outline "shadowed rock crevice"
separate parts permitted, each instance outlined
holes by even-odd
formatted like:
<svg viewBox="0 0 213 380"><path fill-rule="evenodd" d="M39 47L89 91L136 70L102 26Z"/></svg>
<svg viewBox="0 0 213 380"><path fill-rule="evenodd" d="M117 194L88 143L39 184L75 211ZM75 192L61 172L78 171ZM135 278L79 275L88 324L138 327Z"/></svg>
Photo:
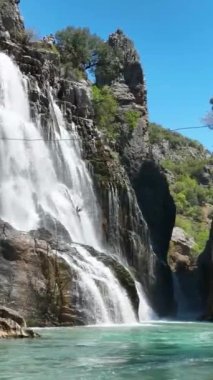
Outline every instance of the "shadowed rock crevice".
<svg viewBox="0 0 213 380"><path fill-rule="evenodd" d="M157 165L152 161L147 161L142 164L138 177L134 181L134 187L139 205L141 209L149 228L153 249L157 256L166 263L167 261L167 254L172 233L175 221L176 210L174 202L170 194L168 184L166 178Z"/></svg>

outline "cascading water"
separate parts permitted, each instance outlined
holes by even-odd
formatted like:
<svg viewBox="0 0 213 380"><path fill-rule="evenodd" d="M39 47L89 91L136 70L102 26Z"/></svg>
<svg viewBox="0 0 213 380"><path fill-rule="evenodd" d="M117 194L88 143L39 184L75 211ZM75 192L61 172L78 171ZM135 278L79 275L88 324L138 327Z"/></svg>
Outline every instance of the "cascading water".
<svg viewBox="0 0 213 380"><path fill-rule="evenodd" d="M139 321L145 321L156 320L157 318L156 314L154 312L148 303L142 287L140 283L138 282L136 282L136 286L139 297L140 302L139 305Z"/></svg>
<svg viewBox="0 0 213 380"><path fill-rule="evenodd" d="M99 217L99 209L93 189L92 181L82 158L77 134L74 127L68 132L61 112L50 94L50 109L53 121L50 127L51 141L45 142L40 132L39 122L33 123L30 117L29 101L23 77L18 69L9 57L1 52L0 57L0 156L1 174L0 193L0 217L18 229L26 231L34 229L40 225L41 215L48 215L54 220L59 221L68 232L73 242L89 245L97 249L101 250L101 235ZM87 323L127 323L136 322L135 314L126 292L109 268L89 253L87 249L75 244L76 255L72 256L64 253L63 258L68 262L75 275L77 290L77 302L81 302L86 309Z"/></svg>
<svg viewBox="0 0 213 380"><path fill-rule="evenodd" d="M109 243L114 251L119 255L121 255L120 241L119 236L119 202L118 198L117 189L115 188L111 185L108 192L109 212L109 235L111 239Z"/></svg>
<svg viewBox="0 0 213 380"><path fill-rule="evenodd" d="M125 290L121 286L109 268L90 254L88 250L84 247L74 246L78 249L76 256L64 255L65 259L76 272L76 281L80 291L83 296L79 297L79 311L83 308L86 310L87 318L87 323L106 323L110 324L115 322L120 323L124 322L127 323L131 323L136 321L136 317Z"/></svg>

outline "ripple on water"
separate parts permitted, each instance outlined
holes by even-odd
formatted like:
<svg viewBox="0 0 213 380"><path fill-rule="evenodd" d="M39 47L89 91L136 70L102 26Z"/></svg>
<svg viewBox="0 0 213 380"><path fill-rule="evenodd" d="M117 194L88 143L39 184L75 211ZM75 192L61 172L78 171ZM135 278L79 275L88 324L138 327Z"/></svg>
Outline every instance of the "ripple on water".
<svg viewBox="0 0 213 380"><path fill-rule="evenodd" d="M133 326L125 326L103 327L47 329L39 330L42 335L41 339L26 341L7 340L0 343L0 380L51 380L55 379L66 380L112 380L142 380L213 380L212 370L213 366L213 352L212 343L213 333L211 324L195 323L161 323L157 322Z"/></svg>

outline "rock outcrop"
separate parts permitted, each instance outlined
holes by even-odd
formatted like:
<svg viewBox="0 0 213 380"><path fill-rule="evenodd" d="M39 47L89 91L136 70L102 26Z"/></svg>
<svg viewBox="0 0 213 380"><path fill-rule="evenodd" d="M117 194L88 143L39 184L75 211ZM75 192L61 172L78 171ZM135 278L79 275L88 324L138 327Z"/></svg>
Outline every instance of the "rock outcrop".
<svg viewBox="0 0 213 380"><path fill-rule="evenodd" d="M147 102L147 94L145 80L139 57L131 40L126 37L122 31L118 30L110 36L108 42L109 46L117 52L119 57L120 69L118 78L111 83L110 81L101 82L101 78L97 77L98 83L110 85L112 91L119 104L119 118L121 127L117 142L116 149L119 154L120 161L126 172L137 199L137 203L141 213L147 224L153 250L156 256L154 261L150 253L146 256L142 253L149 265L143 265L141 277L146 278L145 273L149 273L149 278L152 278L151 272L155 279L152 283L156 285L152 289L152 303L157 306L158 313L164 315L173 309L173 290L171 272L167 262L167 254L172 231L174 225L176 212L174 202L170 194L166 177L158 164L153 159L149 138ZM125 117L130 112L137 113L138 117L134 129L130 131L128 124ZM125 252L124 244L121 249ZM149 264L155 261L155 265ZM142 251L140 246L137 250ZM146 287L150 289L150 284ZM136 266L138 271L140 267ZM159 299L161 299L161 307L160 304ZM140 239L142 234L140 231Z"/></svg>
<svg viewBox="0 0 213 380"><path fill-rule="evenodd" d="M27 328L26 323L23 317L13 310L3 306L0 306L0 339L3 338L34 338L40 336L32 330Z"/></svg>
<svg viewBox="0 0 213 380"><path fill-rule="evenodd" d="M69 307L72 278L69 267L64 260L55 254L52 250L49 242L52 241L52 235L44 230L34 231L30 234L17 231L8 224L1 221L0 226L0 292L1 303L16 310L25 317L28 324L35 326L56 325L60 322L67 322L64 318L64 309ZM69 323L71 319L71 315L69 315Z"/></svg>
<svg viewBox="0 0 213 380"><path fill-rule="evenodd" d="M191 267L195 264L195 260L193 258L191 254L191 250L192 248L195 244L194 239L186 235L186 234L183 229L182 229L178 227L173 228L173 232L170 244L169 254L168 261L169 259L169 264L172 269L173 272L177 272L185 269L189 269Z"/></svg>
<svg viewBox="0 0 213 380"><path fill-rule="evenodd" d="M140 169L141 163L144 158L148 157L149 153L148 122L147 99L147 93L145 79L141 64L140 59L132 41L120 30L117 30L116 32L110 35L107 43L115 51L119 58L119 74L112 84L110 81L103 81L103 75L101 78L97 77L97 83L110 85L113 93L118 102L120 111L119 112L120 122L122 126L120 131L120 135L117 144L117 150L119 151L121 158L130 178L134 178ZM130 131L124 116L129 111L134 112L138 114L137 125L132 131Z"/></svg>
<svg viewBox="0 0 213 380"><path fill-rule="evenodd" d="M18 325L22 327L26 327L25 319L28 325L33 326L62 326L85 325L87 320L84 311L79 309L80 304L76 305L76 280L75 269L67 263L66 256L74 257L78 255L75 245L56 240L52 234L44 229L35 230L28 233L15 230L7 223L0 221L0 296L2 304L15 309L19 313L24 316L25 320L14 312L12 318L5 308L0 308L0 327L2 318L11 319L15 322L14 329ZM126 291L131 301L136 315L138 312L139 301L137 292L133 278L131 274L116 258L96 251L93 247L84 247L95 257L111 269L122 286Z"/></svg>
<svg viewBox="0 0 213 380"><path fill-rule="evenodd" d="M24 34L24 26L23 21L20 15L18 7L18 1L16 0L1 0L0 5L0 37L1 39L17 41L22 39Z"/></svg>
<svg viewBox="0 0 213 380"><path fill-rule="evenodd" d="M176 312L179 319L183 319L194 320L199 319L202 312L202 299L199 287L200 277L196 257L192 255L192 249L195 244L194 240L189 236L179 227L175 227L171 239L169 251L168 261L173 273L174 288L177 308Z"/></svg>

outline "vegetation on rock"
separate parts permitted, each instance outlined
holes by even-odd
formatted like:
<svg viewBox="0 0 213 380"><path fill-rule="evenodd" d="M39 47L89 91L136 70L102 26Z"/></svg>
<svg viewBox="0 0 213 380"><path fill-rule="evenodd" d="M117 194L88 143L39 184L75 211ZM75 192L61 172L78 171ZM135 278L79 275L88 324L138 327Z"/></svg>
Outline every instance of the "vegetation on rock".
<svg viewBox="0 0 213 380"><path fill-rule="evenodd" d="M126 111L124 115L126 123L127 123L131 131L132 131L137 127L139 119L140 119L140 113L138 111L134 110L129 110L127 111Z"/></svg>
<svg viewBox="0 0 213 380"><path fill-rule="evenodd" d="M208 237L210 219L213 208L213 157L204 149L202 145L195 141L173 132L165 129L154 123L150 125L150 140L153 146L153 152L156 146L162 146L165 142L169 144L163 147L160 162L166 172L170 185L170 190L175 202L177 210L176 226L181 228L189 235L193 237L196 243L192 250L196 254L201 252L204 248ZM205 169L208 172L206 177Z"/></svg>
<svg viewBox="0 0 213 380"><path fill-rule="evenodd" d="M56 44L57 48L60 53L61 57L61 61L63 65L68 65L74 69L78 69L82 72L89 70L92 74L96 74L96 71L111 80L117 76L117 63L116 54L114 50L98 36L94 34L92 34L88 28L77 28L70 26L65 29L57 32L56 35Z"/></svg>
<svg viewBox="0 0 213 380"><path fill-rule="evenodd" d="M171 148L183 147L187 147L188 146L193 147L199 150L203 150L203 147L198 141L187 138L176 132L163 128L159 125L155 123L150 123L149 126L149 131L150 143L153 144L158 143L163 140L169 141Z"/></svg>
<svg viewBox="0 0 213 380"><path fill-rule="evenodd" d="M109 86L105 86L100 88L94 85L92 88L92 99L93 103L94 111L95 122L98 128L103 131L105 135L110 141L115 140L118 132L118 124L116 121L116 117L118 109L118 104Z"/></svg>

